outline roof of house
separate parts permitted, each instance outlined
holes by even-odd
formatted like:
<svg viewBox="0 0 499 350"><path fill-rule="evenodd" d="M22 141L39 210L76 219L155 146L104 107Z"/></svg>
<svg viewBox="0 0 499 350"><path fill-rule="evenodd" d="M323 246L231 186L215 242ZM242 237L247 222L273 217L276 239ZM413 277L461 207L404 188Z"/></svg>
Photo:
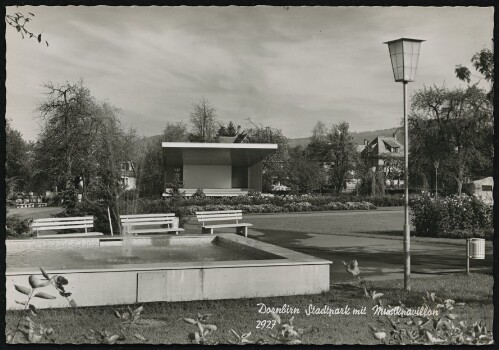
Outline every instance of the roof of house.
<svg viewBox="0 0 499 350"><path fill-rule="evenodd" d="M392 137L379 136L372 140L362 151L365 156L367 152L370 157L377 157L388 154L394 155L402 155L404 147L396 138ZM393 153L391 150L392 148L396 150Z"/></svg>

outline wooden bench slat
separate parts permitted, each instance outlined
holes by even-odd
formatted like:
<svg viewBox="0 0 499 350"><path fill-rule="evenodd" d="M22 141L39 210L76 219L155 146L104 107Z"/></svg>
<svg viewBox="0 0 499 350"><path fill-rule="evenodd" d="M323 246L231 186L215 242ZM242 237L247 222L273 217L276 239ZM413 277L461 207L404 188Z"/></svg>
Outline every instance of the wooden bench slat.
<svg viewBox="0 0 499 350"><path fill-rule="evenodd" d="M94 226L92 225L73 225L71 226L49 226L35 227L36 232L37 231L46 230L68 229L83 228L91 228Z"/></svg>
<svg viewBox="0 0 499 350"><path fill-rule="evenodd" d="M219 213L215 214L210 214L212 215L206 214L197 214L197 217L225 217L240 216L243 214L241 213Z"/></svg>
<svg viewBox="0 0 499 350"><path fill-rule="evenodd" d="M141 218L158 217L173 217L176 215L173 213L167 213L163 214L138 214L120 215L120 218L123 219Z"/></svg>
<svg viewBox="0 0 499 350"><path fill-rule="evenodd" d="M171 232L184 231L184 229L182 228L167 228L163 229L150 229L136 230L132 230L128 232L130 233L144 233L163 232Z"/></svg>
<svg viewBox="0 0 499 350"><path fill-rule="evenodd" d="M59 238L78 237L92 237L103 236L103 233L97 232L90 232L86 233L68 233L43 235L35 237L36 239L53 238Z"/></svg>
<svg viewBox="0 0 499 350"><path fill-rule="evenodd" d="M202 218L198 219L198 222L205 222L222 221L231 221L242 220L242 216L240 217L236 217L218 218Z"/></svg>
<svg viewBox="0 0 499 350"><path fill-rule="evenodd" d="M32 223L32 227L39 227L55 225L83 225L81 224L89 225L93 226L93 221L89 221L88 220L84 221L80 221L68 222L69 221L61 222L34 222Z"/></svg>
<svg viewBox="0 0 499 350"><path fill-rule="evenodd" d="M235 213L242 214L242 210L228 210L224 211L204 211L196 212L196 215L203 215L220 214L224 214Z"/></svg>
<svg viewBox="0 0 499 350"><path fill-rule="evenodd" d="M122 223L123 226L138 226L155 225L161 225L165 224L168 225L173 223L173 221L163 221L161 222L130 222Z"/></svg>
<svg viewBox="0 0 499 350"><path fill-rule="evenodd" d="M210 215L202 214L198 214L197 217L202 218L207 218L224 217L235 217L242 216L242 213L229 213L225 214L218 214Z"/></svg>
<svg viewBox="0 0 499 350"><path fill-rule="evenodd" d="M175 221L175 218L171 217L161 217L159 218L141 218L125 219L121 219L122 224L123 223L130 222L150 222L167 221L171 222Z"/></svg>
<svg viewBox="0 0 499 350"><path fill-rule="evenodd" d="M215 228L232 227L248 227L253 226L252 224L248 223L243 223L237 224L233 223L235 224L225 224L209 225L202 226L205 228Z"/></svg>
<svg viewBox="0 0 499 350"><path fill-rule="evenodd" d="M39 222L64 221L74 221L85 220L89 220L93 221L94 220L93 216L86 216L82 217L64 217L56 218L58 217L52 218L45 218L35 219L34 222Z"/></svg>

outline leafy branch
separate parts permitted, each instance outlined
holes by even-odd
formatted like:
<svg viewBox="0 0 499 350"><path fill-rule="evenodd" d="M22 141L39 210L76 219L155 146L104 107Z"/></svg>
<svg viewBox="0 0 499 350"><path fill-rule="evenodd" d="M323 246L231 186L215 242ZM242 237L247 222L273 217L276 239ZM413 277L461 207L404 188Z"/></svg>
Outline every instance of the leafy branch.
<svg viewBox="0 0 499 350"><path fill-rule="evenodd" d="M14 28L19 32L23 39L26 37L31 38L35 38L40 44L42 41L42 34L36 34L26 28L26 25L33 19L35 15L29 11L27 16L19 12L17 12L13 14L5 14L5 20L8 25ZM47 48L49 45L48 41L45 41Z"/></svg>
<svg viewBox="0 0 499 350"><path fill-rule="evenodd" d="M24 333L30 343L39 343L44 337L48 340L53 340L48 337L54 332L51 327L44 327L41 323L37 325L31 318L30 316L35 317L37 316L37 309L32 303L32 298L49 299L55 299L56 297L45 292L37 291L37 289L51 285L58 291L60 295L66 298L71 306L76 308L76 302L72 299L68 299L71 294L65 291L64 286L68 284L68 281L62 276L57 275L51 276L45 272L41 267L40 269L44 279L40 280L36 275L30 275L28 279L31 288L14 284L15 291L28 296L27 301L15 301L16 303L24 306L23 312L20 313L20 316L16 326L12 334L8 334L6 339L8 343L12 342L17 332ZM21 324L22 321L26 321L25 322Z"/></svg>

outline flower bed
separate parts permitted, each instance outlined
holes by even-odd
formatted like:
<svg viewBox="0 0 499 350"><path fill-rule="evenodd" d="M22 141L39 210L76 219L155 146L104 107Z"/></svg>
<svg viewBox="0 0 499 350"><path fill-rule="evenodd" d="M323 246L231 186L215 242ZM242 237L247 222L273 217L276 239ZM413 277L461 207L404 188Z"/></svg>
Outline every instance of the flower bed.
<svg viewBox="0 0 499 350"><path fill-rule="evenodd" d="M122 212L128 212L128 209L134 207L137 214L147 213L174 212L181 210L188 215L194 215L196 211L212 211L235 210L241 210L245 213L269 213L292 212L322 211L337 210L369 210L376 209L375 205L367 201L355 201L347 200L339 201L338 198L329 196L311 196L307 197L301 196L271 197L255 196L240 196L236 197L214 198L184 198L179 200L174 203L169 199L159 199L155 200L145 199L140 199L133 203L123 203L122 208Z"/></svg>
<svg viewBox="0 0 499 350"><path fill-rule="evenodd" d="M469 238L471 237L491 239L493 234L492 217L492 206L482 201L477 197L464 195L435 199L425 193L412 199L410 204L413 215L413 221L417 234L424 236L435 237L458 238Z"/></svg>

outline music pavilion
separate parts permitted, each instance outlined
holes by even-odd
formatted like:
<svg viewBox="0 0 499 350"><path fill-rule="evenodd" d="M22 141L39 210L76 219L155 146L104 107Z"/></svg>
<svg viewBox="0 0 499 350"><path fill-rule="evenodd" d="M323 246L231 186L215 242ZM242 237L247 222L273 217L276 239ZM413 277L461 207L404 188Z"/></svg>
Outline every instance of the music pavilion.
<svg viewBox="0 0 499 350"><path fill-rule="evenodd" d="M173 182L175 170L179 169L185 195L190 196L198 189L202 189L207 196L235 196L247 193L249 189L262 191L262 161L277 150L277 144L231 143L200 143L178 142L162 142L166 171L166 183ZM169 189L167 188L162 196L169 196Z"/></svg>

